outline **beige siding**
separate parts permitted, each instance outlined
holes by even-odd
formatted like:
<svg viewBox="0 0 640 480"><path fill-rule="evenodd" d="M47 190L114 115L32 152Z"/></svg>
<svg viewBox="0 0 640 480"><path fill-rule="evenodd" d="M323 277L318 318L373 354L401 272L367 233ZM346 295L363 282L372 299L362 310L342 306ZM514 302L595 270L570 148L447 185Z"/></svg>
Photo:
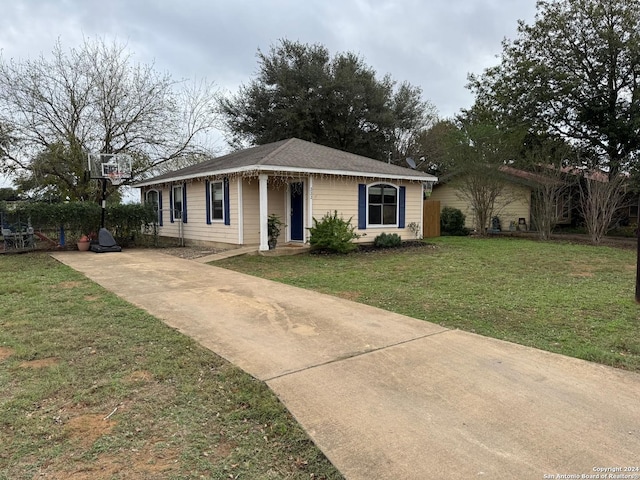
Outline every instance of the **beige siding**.
<svg viewBox="0 0 640 480"><path fill-rule="evenodd" d="M423 226L422 222L423 206L423 189L421 183L409 182L403 184L406 186L406 228L402 231L401 235L403 239L411 239L415 238L415 234L407 227L412 223L417 224L417 233L420 238L422 236Z"/></svg>
<svg viewBox="0 0 640 480"><path fill-rule="evenodd" d="M459 209L465 216L465 226L469 228L475 228L473 212L472 211L466 200L459 198L457 190L449 184L443 184L435 187L429 197L430 200L440 201L441 210L447 207Z"/></svg>
<svg viewBox="0 0 640 480"><path fill-rule="evenodd" d="M510 185L509 194L511 201L510 203L500 208L497 214L500 218L502 230L508 230L511 222L515 222L516 226L521 218L527 223L520 228L529 230L530 226L530 212L531 190L530 188L513 184L515 185Z"/></svg>
<svg viewBox="0 0 640 480"><path fill-rule="evenodd" d="M259 182L257 178L245 179L237 177L230 181L229 193L231 225L225 225L221 222L206 223L206 198L204 181L194 181L187 184L187 223L182 223L178 220L170 222L169 186L156 189L162 192L163 208L163 226L159 228L159 236L177 238L182 235L186 243L209 242L229 244L240 244L238 221L242 221L242 243L246 245L260 244ZM304 182L305 199L304 204L304 224L307 228L313 224L309 214L309 194L312 195L312 217L318 219L335 210L345 219L351 218L354 226L358 226L358 181L351 178L326 177L303 178L294 180ZM277 214L285 224L290 224L287 182L270 180L268 182L268 215ZM422 184L413 182L383 182L406 187L405 212L405 225L422 223ZM373 242L376 236L382 233L397 233L405 240L414 238L414 234L407 228L369 226L365 229L356 231L360 236L358 242ZM238 181L242 182L241 190L243 219L239 218ZM283 242L290 238L289 229L284 229L279 241ZM370 181L369 184L381 182ZM308 240L308 232L304 235ZM310 184L314 187L309 191ZM422 231L421 225L417 230Z"/></svg>
<svg viewBox="0 0 640 480"><path fill-rule="evenodd" d="M231 180L229 187L229 200L231 225L226 225L222 222L213 222L207 225L206 216L206 197L204 181L196 181L186 184L187 202L187 222L184 223L177 219L172 223L170 219L170 187L166 186L157 190L162 191L163 209L162 213L163 219L163 226L159 228L159 235L163 237L179 238L182 236L186 241L201 242L211 242L229 244L238 244L238 197L236 180Z"/></svg>
<svg viewBox="0 0 640 480"><path fill-rule="evenodd" d="M243 220L244 244L249 245L260 244L259 215L259 184L257 179L252 179L252 181L243 180L242 190L243 200Z"/></svg>
<svg viewBox="0 0 640 480"><path fill-rule="evenodd" d="M351 218L351 224L358 227L358 181L352 179L323 177L313 179L313 218L319 220L328 213L332 214L336 209L345 220ZM422 208L422 184L413 182L385 182L397 186L406 186L405 221L406 226L412 223L421 224ZM382 233L396 233L401 236L403 240L414 239L414 234L406 227L402 229L395 227L370 227L364 230L357 229L356 233L362 236L356 241L362 243L373 242L376 236ZM366 184L380 183L375 181L370 181ZM421 225L418 230L422 232Z"/></svg>
<svg viewBox="0 0 640 480"><path fill-rule="evenodd" d="M259 182L257 178L251 178L242 180L244 222L243 226L244 234L244 245L260 244L260 227L259 186ZM286 203L286 194L287 190L286 185L281 183L275 184L269 180L268 183L267 202L268 204L267 215L277 214L286 225L289 220L285 217ZM285 241L285 232L284 229L279 238L280 243Z"/></svg>
<svg viewBox="0 0 640 480"><path fill-rule="evenodd" d="M275 189L270 182L268 185L268 207L267 211L268 215L277 215L283 223L287 224L289 223L289 219L286 214L286 197L287 189L286 185L278 185ZM281 242L284 241L285 229L283 229L278 240Z"/></svg>
<svg viewBox="0 0 640 480"><path fill-rule="evenodd" d="M521 217L525 219L527 228L530 228L530 189L521 185L513 184L508 184L505 190L505 194L497 199L495 214L500 218L501 224L503 230L508 230L511 221L518 222ZM450 184L444 184L435 187L429 199L436 200L441 202L441 210L447 207L457 208L462 211L466 217L465 222L465 226L472 229L476 228L473 211L467 200L460 198L458 191Z"/></svg>

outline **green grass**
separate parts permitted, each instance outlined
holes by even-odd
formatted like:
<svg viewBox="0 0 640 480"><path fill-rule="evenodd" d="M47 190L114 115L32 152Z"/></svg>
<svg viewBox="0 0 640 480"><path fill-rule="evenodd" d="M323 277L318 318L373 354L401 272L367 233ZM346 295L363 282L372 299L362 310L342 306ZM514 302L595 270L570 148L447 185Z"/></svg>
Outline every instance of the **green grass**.
<svg viewBox="0 0 640 480"><path fill-rule="evenodd" d="M0 394L0 480L41 478L108 479L128 478L145 479L231 478L276 479L342 478L265 385L246 374L153 317L123 301L77 273L42 254L0 255Z"/></svg>
<svg viewBox="0 0 640 480"><path fill-rule="evenodd" d="M215 265L346 298L442 325L630 370L640 371L640 307L634 300L636 261L635 251L556 242L543 242L512 238L486 239L463 237L443 237L432 241L432 247L333 256L308 254L289 257L244 256L223 260Z"/></svg>

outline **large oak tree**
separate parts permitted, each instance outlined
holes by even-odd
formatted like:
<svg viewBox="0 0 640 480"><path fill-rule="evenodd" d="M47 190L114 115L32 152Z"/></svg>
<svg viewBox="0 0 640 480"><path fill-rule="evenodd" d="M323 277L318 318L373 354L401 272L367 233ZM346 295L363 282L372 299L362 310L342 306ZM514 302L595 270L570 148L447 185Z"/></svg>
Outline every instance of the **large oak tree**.
<svg viewBox="0 0 640 480"><path fill-rule="evenodd" d="M640 4L635 0L539 0L534 24L530 25L520 22L517 38L513 41L505 40L500 65L486 70L481 76L471 76L470 86L476 95L478 103L495 111L503 122L516 123L530 127L532 133L561 137L588 154L580 156L587 167L607 169L611 178L628 169L636 163L640 146Z"/></svg>
<svg viewBox="0 0 640 480"><path fill-rule="evenodd" d="M409 154L415 137L435 119L435 108L428 102L421 99L421 89L405 82L397 86L388 74L379 80L374 70L365 64L360 57L350 52L339 53L332 57L326 47L283 40L266 52L258 51L258 74L247 85L243 85L235 95L222 99L221 108L230 137L229 142L234 147L267 143L293 137L382 160L397 160Z"/></svg>

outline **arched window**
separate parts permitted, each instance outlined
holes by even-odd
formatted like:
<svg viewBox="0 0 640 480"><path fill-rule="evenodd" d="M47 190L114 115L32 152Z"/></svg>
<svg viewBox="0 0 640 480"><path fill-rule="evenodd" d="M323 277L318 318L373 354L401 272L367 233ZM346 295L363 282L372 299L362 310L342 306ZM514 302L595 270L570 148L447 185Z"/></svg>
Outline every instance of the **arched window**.
<svg viewBox="0 0 640 480"><path fill-rule="evenodd" d="M367 203L368 211L368 225L374 226L379 225L398 225L398 188L389 184L375 184L368 187Z"/></svg>
<svg viewBox="0 0 640 480"><path fill-rule="evenodd" d="M162 221L161 214L162 216L161 207L161 196L157 190L148 190L145 195L145 203L152 206L156 215L157 221L159 225L162 225Z"/></svg>

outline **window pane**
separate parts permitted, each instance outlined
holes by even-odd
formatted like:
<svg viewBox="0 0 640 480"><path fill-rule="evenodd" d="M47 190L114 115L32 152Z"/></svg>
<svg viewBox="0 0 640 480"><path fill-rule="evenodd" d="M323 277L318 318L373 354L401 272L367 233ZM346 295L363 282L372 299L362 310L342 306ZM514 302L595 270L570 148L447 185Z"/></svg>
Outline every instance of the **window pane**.
<svg viewBox="0 0 640 480"><path fill-rule="evenodd" d="M384 203L387 204L396 204L396 189L392 187L385 187L384 190Z"/></svg>
<svg viewBox="0 0 640 480"><path fill-rule="evenodd" d="M369 224L374 225L378 225L382 223L382 206L378 205L370 205L369 208Z"/></svg>
<svg viewBox="0 0 640 480"><path fill-rule="evenodd" d="M156 213L157 213L159 208L158 199L158 192L153 190L148 192L147 191L146 202L147 204L151 205Z"/></svg>
<svg viewBox="0 0 640 480"><path fill-rule="evenodd" d="M383 224L388 225L392 224L396 224L396 206L394 205L384 205L384 209L383 213L384 215Z"/></svg>
<svg viewBox="0 0 640 480"><path fill-rule="evenodd" d="M182 187L173 187L173 200L174 206L173 204L174 218L177 219L181 219L182 215L182 199L183 195L182 191Z"/></svg>
<svg viewBox="0 0 640 480"><path fill-rule="evenodd" d="M222 203L220 202L218 203L214 203L212 211L212 219L217 220L222 220L223 218L223 210Z"/></svg>
<svg viewBox="0 0 640 480"><path fill-rule="evenodd" d="M224 211L223 206L224 196L223 183L221 182L211 183L211 191L212 199L211 203L212 209L211 207L212 220L223 220Z"/></svg>
<svg viewBox="0 0 640 480"><path fill-rule="evenodd" d="M216 183L212 184L213 197L214 201L222 201L223 199L223 192L222 183Z"/></svg>
<svg viewBox="0 0 640 480"><path fill-rule="evenodd" d="M369 188L369 203L372 204L378 204L382 203L382 187L380 186L373 186Z"/></svg>

